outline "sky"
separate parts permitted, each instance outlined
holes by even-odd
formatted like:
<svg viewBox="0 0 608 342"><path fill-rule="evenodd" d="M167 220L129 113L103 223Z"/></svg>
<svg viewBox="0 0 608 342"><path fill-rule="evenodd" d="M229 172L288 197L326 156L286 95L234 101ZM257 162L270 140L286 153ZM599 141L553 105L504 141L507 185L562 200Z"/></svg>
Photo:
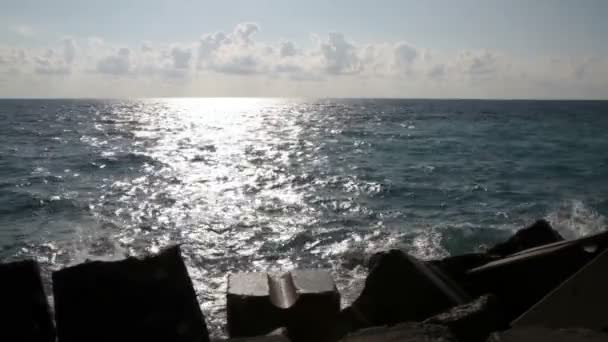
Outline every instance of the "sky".
<svg viewBox="0 0 608 342"><path fill-rule="evenodd" d="M281 0L200 1L190 0L53 0L0 0L0 97L164 97L197 96L465 98L608 99L608 1L602 0L502 0L376 0L313 0L303 1Z"/></svg>

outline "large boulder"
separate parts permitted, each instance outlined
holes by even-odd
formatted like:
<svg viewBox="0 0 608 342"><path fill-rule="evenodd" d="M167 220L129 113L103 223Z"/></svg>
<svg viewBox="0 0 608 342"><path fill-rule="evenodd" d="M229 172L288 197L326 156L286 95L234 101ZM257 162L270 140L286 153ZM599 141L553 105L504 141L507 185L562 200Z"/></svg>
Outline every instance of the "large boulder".
<svg viewBox="0 0 608 342"><path fill-rule="evenodd" d="M528 249L564 240L564 238L554 229L553 229L548 221L541 219L529 226L518 231L510 238L506 241L498 244L491 248L486 252L489 254L503 257L509 255Z"/></svg>
<svg viewBox="0 0 608 342"><path fill-rule="evenodd" d="M472 269L500 259L500 257L485 253L469 253L471 254L466 254L451 256L442 259L427 261L432 265L438 268L448 276L466 289L467 286L466 281L466 275L468 271Z"/></svg>
<svg viewBox="0 0 608 342"><path fill-rule="evenodd" d="M61 270L53 273L53 285L58 336L60 342L101 342L114 341L118 342L147 341L205 342L209 340L207 328L186 268L182 260L179 247L175 246L165 250L157 255L142 259L130 258L121 261L111 262L94 261Z"/></svg>
<svg viewBox="0 0 608 342"><path fill-rule="evenodd" d="M343 342L406 342L455 342L457 341L450 331L446 327L439 325L425 324L409 322L400 324L393 326L386 326L369 328L358 331L348 335L341 340Z"/></svg>
<svg viewBox="0 0 608 342"><path fill-rule="evenodd" d="M473 269L467 272L466 282L468 291L473 295L478 296L488 293L495 294L503 306L507 320L512 320L519 316L595 257L605 248L608 235L604 233L596 236L578 240L558 242L523 251Z"/></svg>
<svg viewBox="0 0 608 342"><path fill-rule="evenodd" d="M538 325L553 328L585 328L595 330L608 329L608 296L605 292L608 288L608 250L598 256L536 304L511 324L515 327L530 326Z"/></svg>
<svg viewBox="0 0 608 342"><path fill-rule="evenodd" d="M13 263L0 264L0 341L23 342L55 342L55 332L46 296L44 292L38 264L32 260L13 262Z"/></svg>
<svg viewBox="0 0 608 342"><path fill-rule="evenodd" d="M262 336L248 337L235 338L225 339L215 339L211 342L291 342L287 336L287 328L279 328L267 334Z"/></svg>
<svg viewBox="0 0 608 342"><path fill-rule="evenodd" d="M450 279L438 269L398 250L392 250L375 255L373 265L366 280L364 289L361 294L350 307L342 311L339 321L335 329L335 336L340 337L351 331L372 326L393 325L401 322L412 321L421 321L454 306L469 302L471 298Z"/></svg>
<svg viewBox="0 0 608 342"><path fill-rule="evenodd" d="M484 342L492 332L508 328L508 322L506 321L496 297L492 295L485 295L469 303L451 308L447 311L434 316L424 321L423 323L444 325L448 327L459 341L464 342Z"/></svg>
<svg viewBox="0 0 608 342"><path fill-rule="evenodd" d="M604 342L608 341L608 334L596 331L584 329L553 329L542 327L522 327L520 328L516 328L500 333L493 334L488 340L488 342Z"/></svg>
<svg viewBox="0 0 608 342"><path fill-rule="evenodd" d="M338 316L340 309L340 295L329 272L325 270L294 270L283 274L251 273L239 273L230 275L228 280L227 307L228 330L231 337L247 337L261 335L280 327L286 327L289 339L295 342L302 341L330 341L330 333Z"/></svg>

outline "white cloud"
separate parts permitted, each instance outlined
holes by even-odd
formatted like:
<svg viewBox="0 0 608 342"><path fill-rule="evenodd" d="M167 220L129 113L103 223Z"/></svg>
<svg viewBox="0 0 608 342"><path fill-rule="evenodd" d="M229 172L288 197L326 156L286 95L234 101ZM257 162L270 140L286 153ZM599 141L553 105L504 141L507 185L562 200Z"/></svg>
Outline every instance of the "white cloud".
<svg viewBox="0 0 608 342"><path fill-rule="evenodd" d="M403 41L358 43L342 33L336 32L325 35L312 35L311 44L296 45L293 41L263 42L256 38L260 28L256 23L244 23L235 26L231 31L204 34L195 42L144 42L130 46L121 47L94 37L84 39L64 38L44 48L17 49L12 47L0 47L0 79L11 73L41 84L52 79L54 86L63 82L81 82L85 79L90 79L89 85L107 82L119 82L126 91L135 89L134 84L153 84L170 95L179 94L187 89L194 95L206 95L195 91L203 89L215 95L250 94L328 96L362 96L482 97L487 96L528 97L574 93L583 96L582 89L588 94L608 94L608 57L603 55L573 56L516 56L503 51L481 49L457 50L440 50L421 47ZM215 89L223 89L224 93L214 93ZM97 91L103 87L89 86ZM80 89L72 84L72 89Z"/></svg>
<svg viewBox="0 0 608 342"><path fill-rule="evenodd" d="M171 49L171 56L173 60L173 64L174 68L179 69L188 69L190 65L190 61L192 56L192 51L188 48L181 48L176 46Z"/></svg>
<svg viewBox="0 0 608 342"><path fill-rule="evenodd" d="M338 75L341 74L354 74L361 71L361 67L357 53L357 48L351 42L347 41L343 34L334 32L329 34L327 39L319 42L319 48L321 53L324 69L330 74Z"/></svg>
<svg viewBox="0 0 608 342"><path fill-rule="evenodd" d="M76 57L77 51L77 47L74 39L70 38L65 38L62 40L63 50L63 55L64 59L67 64L72 64L74 60Z"/></svg>
<svg viewBox="0 0 608 342"><path fill-rule="evenodd" d="M411 45L405 42L400 42L395 45L394 50L395 63L397 67L409 67L414 61L418 55L418 50Z"/></svg>
<svg viewBox="0 0 608 342"><path fill-rule="evenodd" d="M281 42L279 48L279 52L281 57L292 57L298 54L298 51L294 43L289 41L283 41L285 42Z"/></svg>
<svg viewBox="0 0 608 342"><path fill-rule="evenodd" d="M131 52L129 48L120 48L115 54L104 57L100 59L97 63L96 67L96 71L102 74L112 75L117 76L125 75L129 73L130 69L130 58Z"/></svg>

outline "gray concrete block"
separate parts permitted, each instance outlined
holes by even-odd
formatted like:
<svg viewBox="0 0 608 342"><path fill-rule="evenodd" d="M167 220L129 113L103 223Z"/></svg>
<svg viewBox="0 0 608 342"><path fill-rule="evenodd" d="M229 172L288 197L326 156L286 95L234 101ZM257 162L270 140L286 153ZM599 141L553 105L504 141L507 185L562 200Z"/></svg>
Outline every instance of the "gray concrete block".
<svg viewBox="0 0 608 342"><path fill-rule="evenodd" d="M473 295L479 296L489 292L495 294L503 305L506 319L512 320L518 317L585 265L608 246L608 234L604 233L578 240L559 242L538 247L523 251L473 269L467 272L466 279L466 289Z"/></svg>
<svg viewBox="0 0 608 342"><path fill-rule="evenodd" d="M547 328L537 327L519 327L500 333L493 334L488 340L488 342L608 342L608 334L591 330L579 329L569 329L555 330Z"/></svg>
<svg viewBox="0 0 608 342"><path fill-rule="evenodd" d="M605 251L576 273L512 323L513 327L538 325L555 328L586 328L596 330L608 329L608 295L606 291L608 287L608 251Z"/></svg>
<svg viewBox="0 0 608 342"><path fill-rule="evenodd" d="M55 300L55 309L59 342L113 342L151 341L200 342L209 341L206 325L185 265L182 260L179 247L175 246L163 251L157 255L141 259L131 258L113 262L93 261L67 268L53 273L53 289Z"/></svg>
<svg viewBox="0 0 608 342"><path fill-rule="evenodd" d="M491 295L487 295L478 298L470 303L454 307L444 312L434 316L424 321L424 323L431 324L437 324L447 326L458 339L459 341L474 342L484 342L492 332L506 329L508 325L503 316L501 308L495 296Z"/></svg>
<svg viewBox="0 0 608 342"><path fill-rule="evenodd" d="M274 329L283 326L287 328L289 338L293 341L325 341L340 310L340 296L329 272L325 270L295 270L281 274L253 273L239 273L230 275L228 279L227 306L228 329L230 337L243 337L263 335Z"/></svg>
<svg viewBox="0 0 608 342"><path fill-rule="evenodd" d="M32 260L23 261L4 264L0 264L0 341L25 342L55 342L55 330L46 296L44 292L38 264Z"/></svg>
<svg viewBox="0 0 608 342"><path fill-rule="evenodd" d="M273 331L266 335L262 336L249 337L226 339L215 339L211 342L291 342L287 336L287 330L284 328L280 328Z"/></svg>
<svg viewBox="0 0 608 342"><path fill-rule="evenodd" d="M387 327L376 327L364 329L350 334L341 340L343 342L455 342L457 341L450 331L445 326L429 324L413 323L403 323L398 325Z"/></svg>
<svg viewBox="0 0 608 342"><path fill-rule="evenodd" d="M361 294L352 305L352 311L355 316L361 317L359 328L368 326L389 325L407 321L421 321L431 316L457 305L465 304L472 299L445 274L433 266L397 250L392 250L379 255L365 282L365 286Z"/></svg>

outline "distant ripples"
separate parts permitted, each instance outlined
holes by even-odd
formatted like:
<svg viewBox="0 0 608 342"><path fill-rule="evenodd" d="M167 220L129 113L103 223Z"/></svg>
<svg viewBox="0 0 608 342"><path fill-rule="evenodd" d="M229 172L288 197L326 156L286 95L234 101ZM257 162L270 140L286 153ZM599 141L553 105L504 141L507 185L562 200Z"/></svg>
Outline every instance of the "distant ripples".
<svg viewBox="0 0 608 342"><path fill-rule="evenodd" d="M347 302L351 301L362 284L365 259L375 251L397 246L425 259L473 251L507 237L511 231L538 217L546 217L569 238L604 230L608 205L607 118L608 104L602 102L364 100L195 99L121 100L117 101L60 100L0 102L0 213L0 259L34 257L44 266L47 283L50 271L89 259L114 259L157 252L169 244L180 243L211 331L221 336L224 322L226 274L238 271L286 270L296 267L331 267Z"/></svg>

